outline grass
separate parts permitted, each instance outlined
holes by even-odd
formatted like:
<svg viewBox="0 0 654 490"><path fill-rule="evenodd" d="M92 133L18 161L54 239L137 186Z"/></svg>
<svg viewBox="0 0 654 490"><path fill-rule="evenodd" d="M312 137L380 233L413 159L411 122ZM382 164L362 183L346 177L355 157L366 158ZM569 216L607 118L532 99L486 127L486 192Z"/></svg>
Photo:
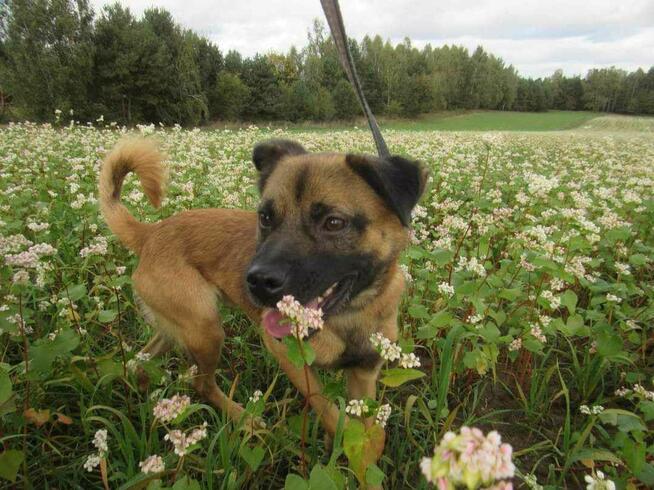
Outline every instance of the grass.
<svg viewBox="0 0 654 490"><path fill-rule="evenodd" d="M419 464L449 430L457 431L465 425L498 431L514 447L515 487L526 488L530 477L548 489L585 487L584 477L601 471L621 489L654 487L654 258L653 138L649 131L607 129L548 132L462 133L397 130L389 133L389 147L427 163L434 178L413 219L414 239L401 259L409 278L399 317L402 350L417 353L424 376L395 388L385 387L382 402L392 406L384 455L378 464L387 489L427 489ZM22 123L0 132L0 471L0 488L103 488L170 488L357 488L344 451L344 439L337 437L332 448L326 446L314 417L262 345L257 327L229 307L222 310L227 339L217 379L223 389L268 423L267 428L250 434L201 401L189 385L188 363L179 352L160 359L140 359L135 355L152 333L138 313L129 279L137 261L106 229L95 200L99 160L123 134L119 131L83 127L57 128ZM254 209L258 200L255 171L249 161L252 145L268 137L293 137L313 151L374 152L368 131L295 131L251 129L231 132L141 129L142 133L156 133L169 156L170 188L161 210L151 209L133 178L124 186L124 202L139 219L153 221L185 209L211 206ZM187 394L193 402L180 417L165 423L153 416L154 405L176 394ZM201 430L206 421L206 435L181 458L165 436L173 430ZM324 372L325 392L344 408L345 403L342 373ZM86 472L84 463L99 452L93 438L102 429L108 432L99 465ZM143 474L138 463L153 455L161 456L166 468L163 473ZM133 366L145 368L152 381L147 392L138 391ZM621 118L618 127L627 128L648 123ZM257 389L264 393L258 401L248 401Z"/></svg>
<svg viewBox="0 0 654 490"><path fill-rule="evenodd" d="M378 122L383 130L410 131L555 131L575 129L583 126L600 115L596 113L579 111L551 111L539 113L499 111L452 111L421 115L414 119L404 119L381 117ZM294 124L275 122L258 125L273 128L284 129L292 132L315 131L336 131L357 128L368 128L365 119L361 118L353 123L336 122L326 123L313 123L309 122ZM216 126L234 128L247 127L247 124L222 124Z"/></svg>
<svg viewBox="0 0 654 490"><path fill-rule="evenodd" d="M554 131L572 129L576 128L593 119L597 114L589 112L551 111L540 113L489 111L476 111L462 114L439 113L422 116L415 120L399 121L390 121L384 122L384 128L400 130L425 131L429 130L444 131Z"/></svg>

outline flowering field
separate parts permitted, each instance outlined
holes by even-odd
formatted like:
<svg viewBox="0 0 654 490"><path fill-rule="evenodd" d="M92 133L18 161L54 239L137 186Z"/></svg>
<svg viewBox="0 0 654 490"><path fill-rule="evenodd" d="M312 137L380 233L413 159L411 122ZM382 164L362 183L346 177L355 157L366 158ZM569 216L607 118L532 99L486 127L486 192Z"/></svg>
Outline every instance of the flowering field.
<svg viewBox="0 0 654 490"><path fill-rule="evenodd" d="M637 119L637 131L618 131L628 118L573 132L545 133L484 133L388 132L390 149L422 160L432 168L433 180L414 216L414 243L402 259L409 282L400 320L402 336L399 346L426 375L397 387L382 388L387 438L384 456L366 477L391 489L451 487L458 481L472 489L512 475L515 488L644 488L654 484L654 122ZM155 360L136 355L152 332L136 312L129 277L137 259L111 236L97 210L96 191L99 161L122 134L120 130L76 126L56 128L23 124L2 129L0 139L0 488L240 488L334 489L357 486L343 453L352 454L352 440L337 438L328 450L312 415L261 344L257 331L237 310L223 310L227 339L218 380L223 389L267 422L265 430L240 430L198 399L188 382L194 371L179 353ZM156 133L169 156L170 186L162 209L151 209L134 179L123 190L124 201L143 220L155 220L192 207L255 207L257 200L254 171L248 157L255 142L285 133L260 129L217 131L141 128L144 133ZM369 133L362 131L292 132L309 150L374 152ZM328 394L355 416L366 409L345 399L340 373L323 373ZM148 393L139 392L133 371L140 365L153 380ZM483 448L472 458L458 452L460 445Z"/></svg>

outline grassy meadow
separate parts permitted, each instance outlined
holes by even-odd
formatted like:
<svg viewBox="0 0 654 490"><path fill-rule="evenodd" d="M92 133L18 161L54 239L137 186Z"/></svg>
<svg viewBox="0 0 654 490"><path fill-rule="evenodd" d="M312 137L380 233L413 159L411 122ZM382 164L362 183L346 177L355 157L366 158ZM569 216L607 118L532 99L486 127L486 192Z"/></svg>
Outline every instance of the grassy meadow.
<svg viewBox="0 0 654 490"><path fill-rule="evenodd" d="M423 161L432 169L432 181L413 219L412 244L401 259L408 279L399 321L402 351L416 353L424 376L396 387L384 386L382 402L391 405L384 456L366 477L390 489L430 489L419 467L446 433L468 425L498 432L513 448L514 488L587 488L589 477L625 490L654 487L654 119L557 112L544 114L480 113L389 124L386 132L391 150ZM49 126L24 123L0 129L0 488L223 489L327 489L358 488L345 454L351 455L353 441L339 437L327 448L314 416L262 345L257 328L236 310L222 310L227 337L218 375L219 385L268 425L253 432L235 426L196 396L189 383L192 368L179 352L157 360L136 356L153 331L137 313L129 277L137 261L110 233L99 214L96 197L98 168L104 155L123 134L140 132L158 139L169 156L168 196L159 210L151 208L133 177L123 189L123 200L140 219L153 221L196 206L254 208L258 199L250 153L255 142L272 137L293 137L311 151L375 152L367 128L316 131L311 128L208 130L144 127L134 130L74 125ZM173 421L154 414L157 404L176 395L188 395L193 403ZM344 409L347 403L341 373L322 373L327 393ZM134 371L140 365L153 380L147 394L138 391ZM171 442L174 431L194 440L182 455ZM157 472L143 472L152 466L138 464L158 455Z"/></svg>

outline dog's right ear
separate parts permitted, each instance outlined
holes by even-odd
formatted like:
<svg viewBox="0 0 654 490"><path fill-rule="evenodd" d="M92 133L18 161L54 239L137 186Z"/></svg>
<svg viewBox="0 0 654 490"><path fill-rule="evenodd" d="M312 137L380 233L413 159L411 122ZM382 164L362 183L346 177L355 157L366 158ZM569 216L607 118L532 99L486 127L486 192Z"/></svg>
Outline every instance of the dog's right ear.
<svg viewBox="0 0 654 490"><path fill-rule="evenodd" d="M305 149L298 143L290 140L280 139L272 139L257 144L253 150L252 159L255 166L259 174L259 190L262 191L268 178L269 178L278 162L284 157L294 155L298 155L307 153Z"/></svg>

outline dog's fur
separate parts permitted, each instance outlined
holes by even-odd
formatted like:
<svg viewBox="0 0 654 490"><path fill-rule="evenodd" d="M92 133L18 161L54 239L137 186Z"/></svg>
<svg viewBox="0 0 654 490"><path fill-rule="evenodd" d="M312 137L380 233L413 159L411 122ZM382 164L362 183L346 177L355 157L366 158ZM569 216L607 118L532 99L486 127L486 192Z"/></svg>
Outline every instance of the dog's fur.
<svg viewBox="0 0 654 490"><path fill-rule="evenodd" d="M396 156L385 160L367 156L322 153L309 155L298 143L276 139L257 145L252 156L258 172L261 201L260 213L227 209L201 209L186 211L152 224L137 221L120 202L121 185L127 173L135 171L151 204L160 206L165 179L162 156L149 140L127 140L118 144L105 160L101 170L99 192L101 210L109 226L125 246L141 257L133 276L134 289L158 331L142 351L157 356L179 343L199 369L194 386L207 400L238 420L243 408L224 394L215 381L215 373L225 335L218 313L217 299L240 308L258 325L265 307L273 307L283 294L292 294L304 304L322 293L333 283L344 278L341 303L326 315L324 328L308 339L316 354L315 366L345 369L349 399L375 398L375 387L381 361L368 339L373 332L380 332L392 340L397 339L397 310L405 282L396 260L407 244L410 213L424 189L427 173L421 165ZM321 386L314 372L296 368L287 358L285 345L262 329L264 343L294 384L308 398L329 435L335 433L339 410L321 393ZM258 282L255 272L263 268L281 276L281 290L270 293L267 283ZM344 224L345 228L337 230L327 228Z"/></svg>

